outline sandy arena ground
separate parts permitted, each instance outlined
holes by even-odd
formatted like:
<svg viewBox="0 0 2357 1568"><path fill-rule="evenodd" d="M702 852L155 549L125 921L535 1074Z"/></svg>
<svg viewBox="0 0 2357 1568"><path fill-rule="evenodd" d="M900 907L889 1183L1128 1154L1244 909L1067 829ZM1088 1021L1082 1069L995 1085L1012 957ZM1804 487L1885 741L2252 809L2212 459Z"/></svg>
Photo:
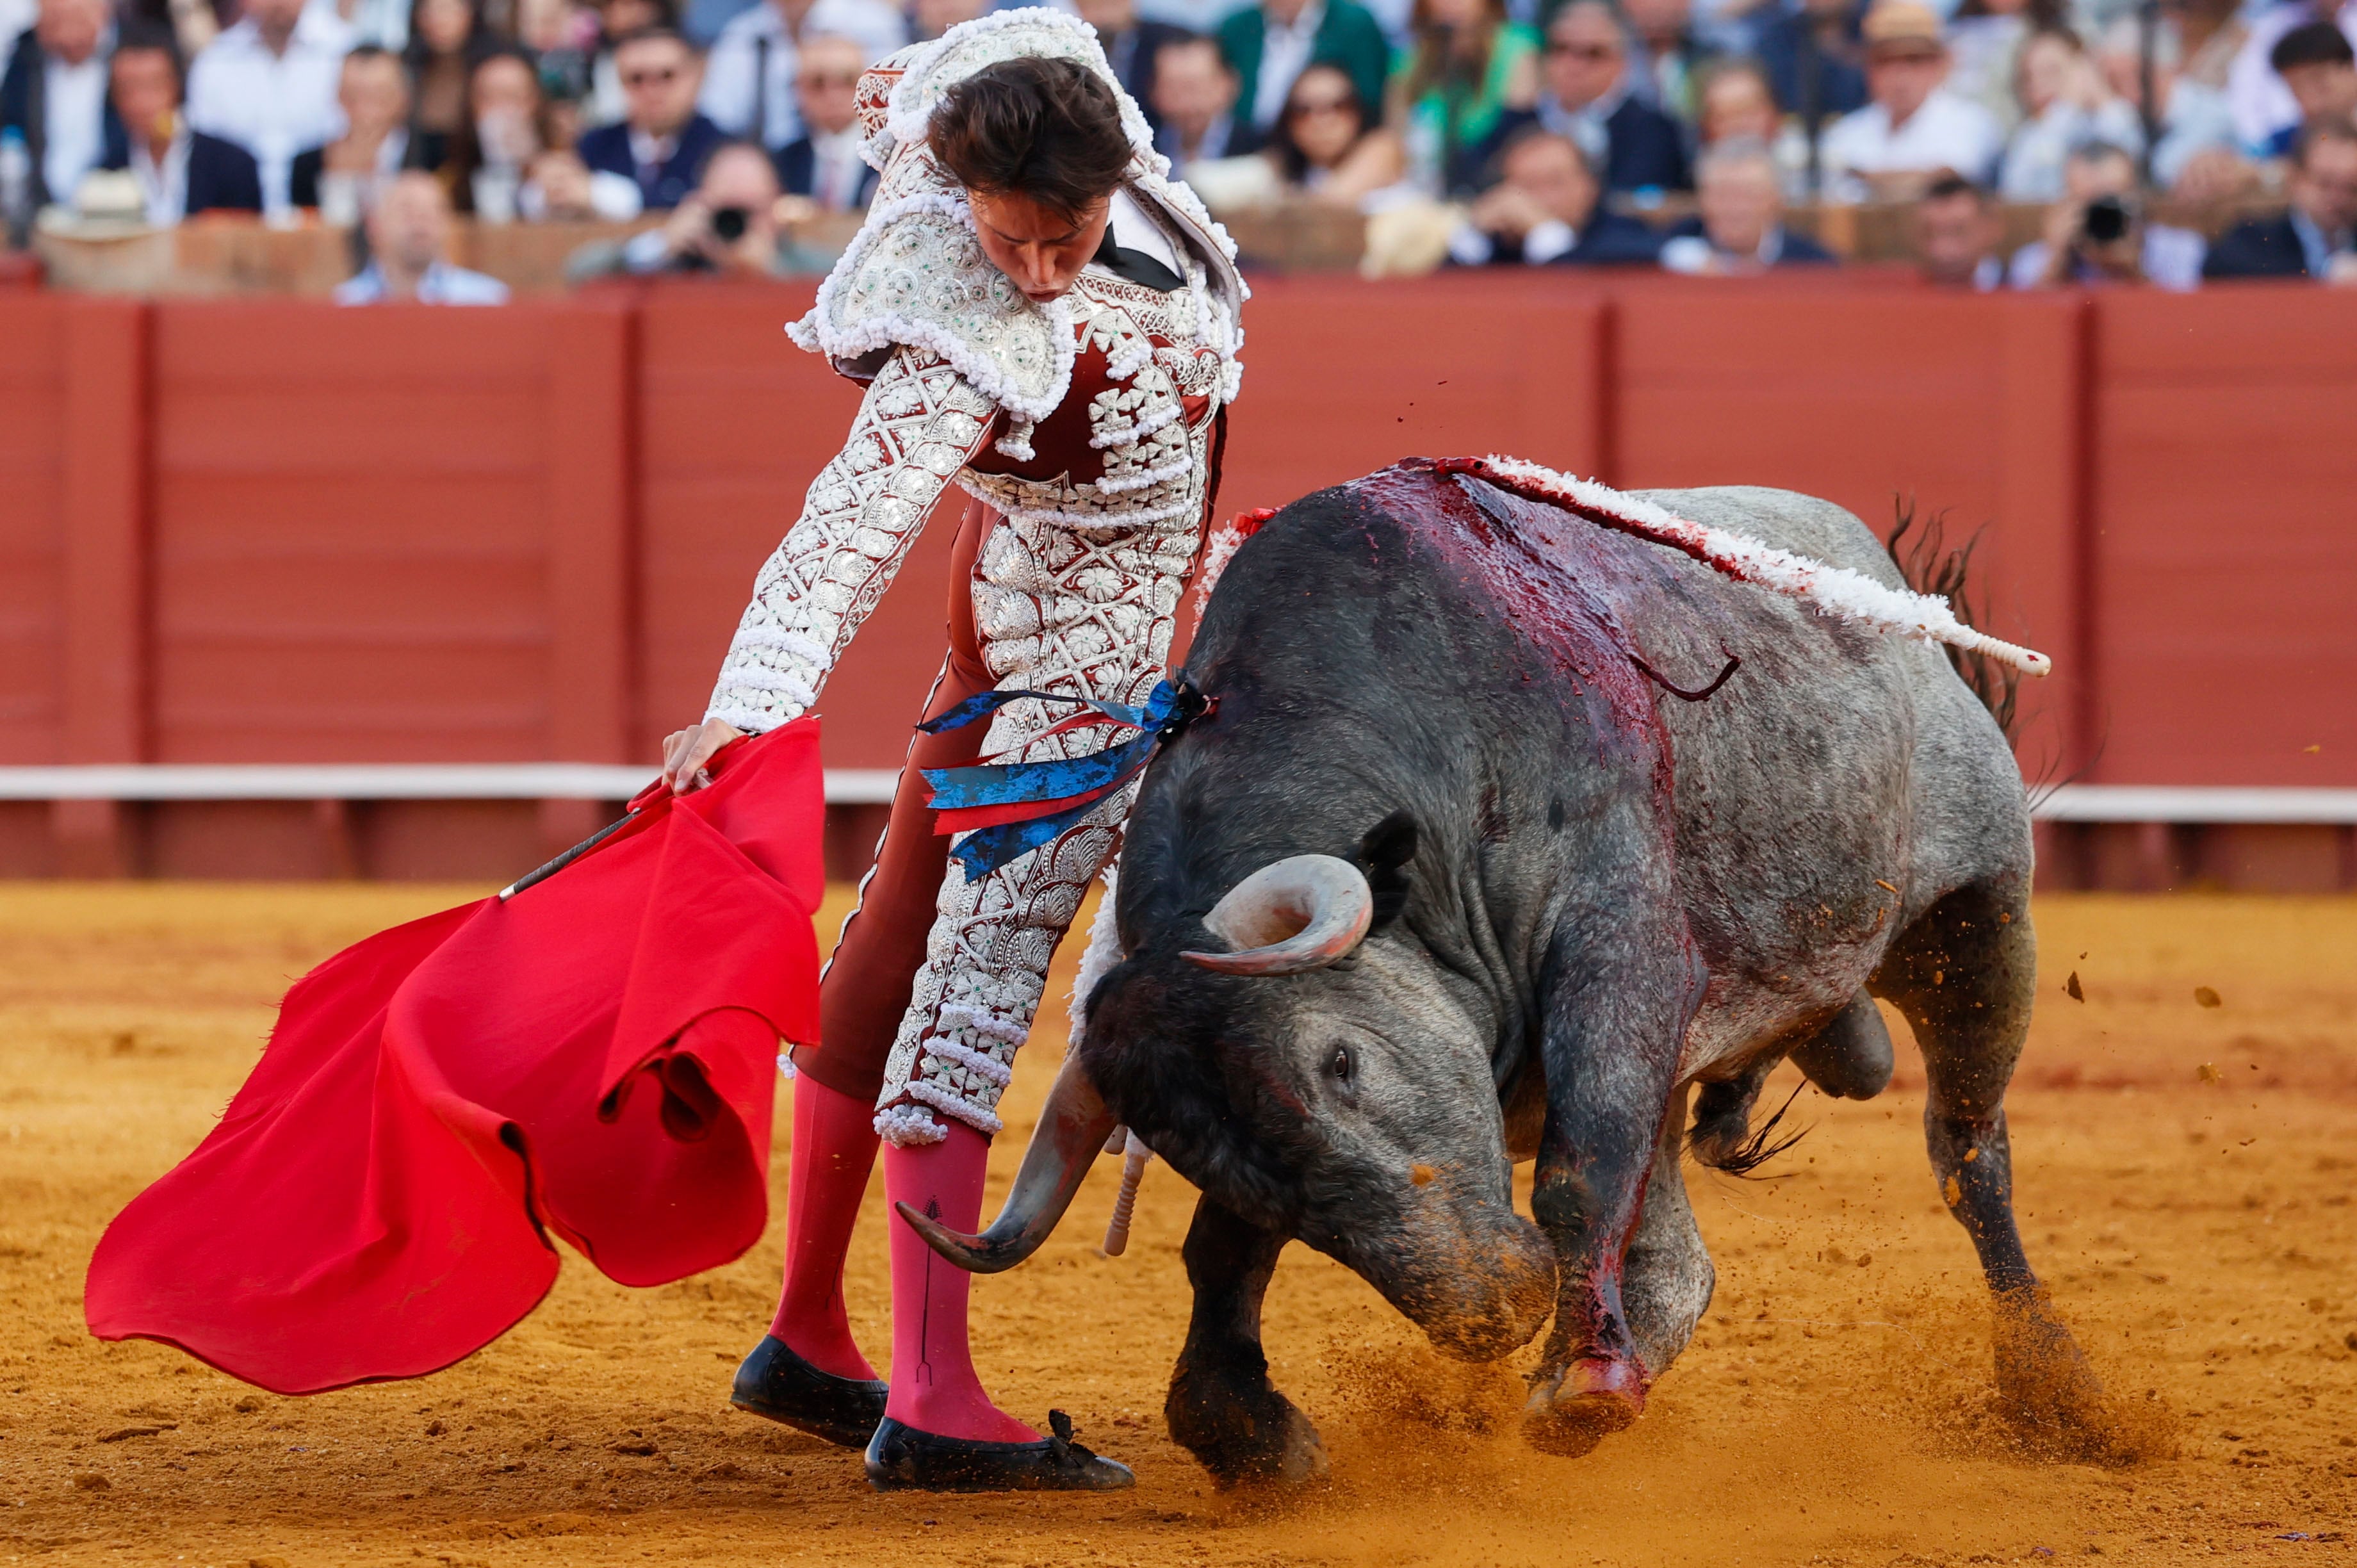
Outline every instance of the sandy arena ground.
<svg viewBox="0 0 2357 1568"><path fill-rule="evenodd" d="M772 1309L780 1231L732 1267L654 1292L613 1286L576 1257L538 1314L471 1362L431 1379L295 1401L259 1393L155 1344L98 1345L81 1328L81 1274L102 1227L125 1200L195 1144L249 1066L286 980L350 940L463 895L417 887L14 886L0 898L0 1561L186 1564L758 1563L965 1563L1869 1564L2109 1559L2158 1564L2237 1552L2293 1564L2357 1562L2357 901L2051 897L2039 905L2045 1000L2012 1103L2022 1209L2033 1256L2122 1403L2146 1459L2111 1469L2022 1455L1986 1414L1988 1335L1977 1271L1926 1175L1911 1047L1892 1093L1864 1106L1801 1097L1807 1139L1757 1182L1692 1173L1720 1277L1712 1314L1639 1425L1579 1461L1534 1454L1513 1433L1519 1369L1443 1364L1354 1276L1299 1247L1286 1254L1267 1310L1274 1374L1322 1426L1336 1463L1331 1486L1280 1501L1219 1493L1163 1434L1159 1408L1188 1304L1178 1251L1192 1194L1166 1166L1151 1171L1129 1256L1097 1252L1117 1162L1104 1161L1064 1230L1031 1266L978 1287L977 1353L1008 1407L1037 1420L1052 1402L1072 1412L1086 1441L1136 1466L1138 1489L1106 1498L874 1497L850 1455L729 1411L727 1379ZM888 1346L880 1181L854 1258L854 1320L878 1360ZM1026 1054L994 1169L1004 1184L1061 1043L1047 1037Z"/></svg>

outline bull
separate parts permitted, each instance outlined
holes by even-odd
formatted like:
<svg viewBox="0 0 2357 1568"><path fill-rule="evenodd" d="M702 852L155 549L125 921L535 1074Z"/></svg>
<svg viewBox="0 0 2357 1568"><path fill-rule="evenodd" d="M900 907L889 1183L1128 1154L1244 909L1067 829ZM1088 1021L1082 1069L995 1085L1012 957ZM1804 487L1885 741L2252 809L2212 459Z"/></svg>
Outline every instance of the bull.
<svg viewBox="0 0 2357 1568"><path fill-rule="evenodd" d="M1356 1271L1451 1357L1494 1359L1548 1331L1523 1420L1533 1445L1578 1455L1634 1420L1707 1308L1715 1274L1687 1198L1679 1155L1739 1169L1763 1152L1747 1130L1761 1080L1787 1057L1830 1094L1871 1097L1890 1077L1891 1047L1872 996L1890 1000L1912 1025L1929 1082L1923 1120L1933 1178L1976 1251L1999 1317L1996 1369L2002 1402L2024 1421L2064 1432L2093 1429L2101 1392L2030 1270L2013 1214L2005 1093L2029 1023L2035 983L2030 826L2023 783L2002 728L1940 649L1760 588L1480 464L1413 461L1308 497L1280 511L1238 552L1209 604L1181 677L1207 709L1155 757L1131 815L1115 908L1122 961L1097 985L1001 1217L978 1238L901 1210L945 1258L978 1272L1017 1264L1049 1233L1113 1127L1125 1123L1200 1190L1183 1255L1195 1302L1165 1407L1172 1435L1221 1480L1311 1477L1327 1465L1315 1427L1269 1380L1258 1325L1277 1255L1297 1238ZM1730 487L1638 496L1685 520L1904 588L1891 558L1852 514L1789 491ZM1529 1217L1512 1204L1513 1163L1536 1159Z"/></svg>

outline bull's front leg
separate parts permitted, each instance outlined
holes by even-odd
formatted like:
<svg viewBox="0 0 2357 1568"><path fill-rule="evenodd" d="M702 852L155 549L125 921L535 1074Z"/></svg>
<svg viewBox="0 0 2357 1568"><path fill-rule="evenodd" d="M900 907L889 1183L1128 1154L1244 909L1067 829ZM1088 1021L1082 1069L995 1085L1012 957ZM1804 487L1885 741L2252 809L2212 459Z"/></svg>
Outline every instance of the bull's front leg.
<svg viewBox="0 0 2357 1568"><path fill-rule="evenodd" d="M1535 1447L1568 1455L1584 1454L1641 1413L1652 1371L1639 1352L1621 1294L1624 1265L1641 1215L1646 1182L1671 1105L1680 1044L1702 991L1703 972L1673 908L1640 897L1630 904L1655 906L1655 918L1633 918L1627 903L1605 918L1574 918L1558 941L1544 1041L1548 1106L1534 1181L1533 1216L1553 1242L1558 1264L1556 1314L1524 1414L1525 1435Z"/></svg>
<svg viewBox="0 0 2357 1568"><path fill-rule="evenodd" d="M1249 1480L1306 1481L1326 1474L1329 1462L1317 1431L1297 1407L1270 1383L1261 1339L1262 1301L1286 1236L1256 1227L1205 1197L1200 1199L1182 1252L1195 1294L1189 1335L1176 1367L1165 1406L1172 1439L1193 1453L1222 1487Z"/></svg>

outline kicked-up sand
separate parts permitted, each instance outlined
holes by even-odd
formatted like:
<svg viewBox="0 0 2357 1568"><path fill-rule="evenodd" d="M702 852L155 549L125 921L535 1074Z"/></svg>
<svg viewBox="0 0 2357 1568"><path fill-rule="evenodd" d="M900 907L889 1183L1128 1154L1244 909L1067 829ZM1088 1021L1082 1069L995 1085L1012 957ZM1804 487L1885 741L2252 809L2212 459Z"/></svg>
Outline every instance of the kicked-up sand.
<svg viewBox="0 0 2357 1568"><path fill-rule="evenodd" d="M977 1359L1007 1408L1039 1423L1051 1404L1072 1413L1083 1441L1137 1467L1136 1490L1103 1497L966 1498L871 1494L852 1455L729 1410L728 1378L771 1314L781 1230L734 1265L655 1291L614 1286L576 1256L541 1310L476 1359L432 1378L295 1400L260 1393L156 1344L97 1344L81 1327L81 1281L99 1232L122 1204L195 1144L251 1065L286 982L343 944L472 892L408 886L15 886L0 890L0 1563L213 1564L613 1563L1074 1564L1922 1564L2087 1558L2167 1564L2233 1553L2289 1565L2357 1561L2357 900L2051 897L2039 901L2042 1000L2011 1103L2021 1218L2033 1259L2108 1383L2133 1462L2101 1466L2026 1452L1991 1414L1986 1302L1967 1241L1933 1191L1920 1138L1921 1074L1902 1030L1899 1083L1863 1105L1802 1093L1791 1113L1808 1136L1749 1182L1688 1167L1719 1286L1699 1334L1636 1426L1579 1460L1533 1452L1514 1430L1525 1352L1494 1367L1448 1364L1353 1275L1300 1246L1286 1251L1267 1304L1272 1373L1322 1428L1335 1464L1331 1483L1287 1497L1220 1492L1164 1433L1159 1406L1189 1305L1178 1252L1193 1195L1166 1165L1151 1167L1126 1257L1097 1251L1119 1162L1104 1160L1061 1230L1030 1265L976 1285ZM1060 1051L1071 943L1038 1041L1022 1059L994 1164L996 1206ZM847 1282L855 1324L879 1365L888 1349L881 1180L874 1185ZM771 1210L782 1214L783 1107Z"/></svg>

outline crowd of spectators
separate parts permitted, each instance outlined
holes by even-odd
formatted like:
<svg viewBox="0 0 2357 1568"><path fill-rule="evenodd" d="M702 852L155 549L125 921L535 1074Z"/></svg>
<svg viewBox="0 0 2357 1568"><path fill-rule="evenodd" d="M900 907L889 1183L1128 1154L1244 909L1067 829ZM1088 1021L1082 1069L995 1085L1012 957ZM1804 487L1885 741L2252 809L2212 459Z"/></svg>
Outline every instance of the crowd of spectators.
<svg viewBox="0 0 2357 1568"><path fill-rule="evenodd" d="M2270 274L2357 282L2357 0L1060 0L1098 31L1114 70L1146 109L1159 147L1219 209L1287 203L1429 215L1434 254L1455 267L1634 264L1707 276L1835 263L1792 209L1901 204L1923 274L1960 287L2034 287ZM988 9L980 0L0 0L0 203L17 238L37 210L71 208L96 177L156 226L223 210L297 222L305 211L367 236L366 263L345 296L488 300L498 287L440 259L455 213L486 223L662 218L632 238L576 255L573 274L804 271L827 258L791 238L798 217L862 208L876 181L857 152L854 87L867 63ZM2000 203L2048 208L2039 237L2007 252Z"/></svg>

